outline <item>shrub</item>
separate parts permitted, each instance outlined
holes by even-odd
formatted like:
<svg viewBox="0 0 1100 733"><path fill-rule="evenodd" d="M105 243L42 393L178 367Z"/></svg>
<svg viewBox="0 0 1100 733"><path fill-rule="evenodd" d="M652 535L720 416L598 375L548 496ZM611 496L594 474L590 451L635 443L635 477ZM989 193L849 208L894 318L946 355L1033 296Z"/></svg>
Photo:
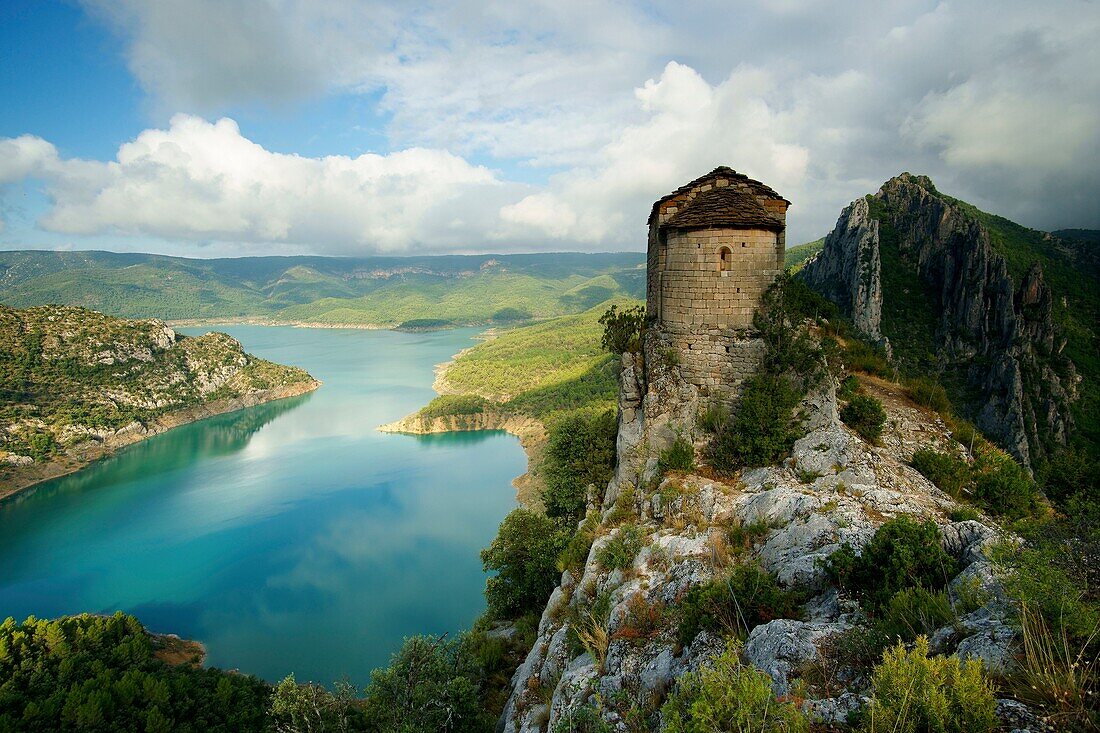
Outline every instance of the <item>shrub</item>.
<svg viewBox="0 0 1100 733"><path fill-rule="evenodd" d="M869 442L875 443L880 436L886 420L886 414L880 401L873 396L862 394L856 394L840 412L840 417L845 423Z"/></svg>
<svg viewBox="0 0 1100 733"><path fill-rule="evenodd" d="M928 657L928 639L919 636L912 651L907 651L902 643L888 650L873 672L871 700L863 730L867 733L922 733L929 731L948 733L979 733L993 730L997 724L994 690L982 670L981 661L972 660L962 663L955 657Z"/></svg>
<svg viewBox="0 0 1100 733"><path fill-rule="evenodd" d="M302 685L296 683L292 673L276 685L272 694L269 714L276 731L345 730L359 730L362 724L359 718L363 715L354 688L348 681L337 683L335 694L321 685L311 683ZM147 726L146 731L153 727Z"/></svg>
<svg viewBox="0 0 1100 733"><path fill-rule="evenodd" d="M662 629L666 610L663 604L659 603L650 604L646 600L643 592L635 592L627 602L625 617L613 637L630 641L644 641L655 637Z"/></svg>
<svg viewBox="0 0 1100 733"><path fill-rule="evenodd" d="M644 545L642 531L636 524L627 524L618 529L616 534L596 552L596 558L602 567L609 570L617 569L626 570L632 566L637 555Z"/></svg>
<svg viewBox="0 0 1100 733"><path fill-rule="evenodd" d="M851 400L855 395L859 393L861 386L857 377L850 374L843 379L837 392L837 398L844 401Z"/></svg>
<svg viewBox="0 0 1100 733"><path fill-rule="evenodd" d="M731 644L724 653L696 672L683 675L676 689L660 709L665 733L710 733L714 731L740 731L756 733L804 733L809 730L809 720L794 703L778 701L772 691L771 679L767 674L741 663L737 647Z"/></svg>
<svg viewBox="0 0 1100 733"><path fill-rule="evenodd" d="M641 343L641 333L645 318L645 308L641 306L629 307L619 311L616 305L612 305L599 319L599 324L605 327L601 340L601 347L615 354L638 351Z"/></svg>
<svg viewBox="0 0 1100 733"><path fill-rule="evenodd" d="M487 580L485 592L489 614L496 618L511 619L542 608L559 578L556 560L568 541L569 534L558 529L551 519L521 507L511 512L501 524L496 538L481 553L484 570L498 572Z"/></svg>
<svg viewBox="0 0 1100 733"><path fill-rule="evenodd" d="M957 572L957 562L943 550L938 529L932 521L916 522L903 515L880 526L871 540L859 554L847 543L830 555L825 565L828 574L837 586L856 594L865 608L872 612L881 611L895 593L906 588L921 587L930 590L941 590Z"/></svg>
<svg viewBox="0 0 1100 733"><path fill-rule="evenodd" d="M584 567L592 544L599 526L599 512L592 511L584 520L565 546L558 558L557 566L559 571L572 570L578 570Z"/></svg>
<svg viewBox="0 0 1100 733"><path fill-rule="evenodd" d="M921 448L914 453L911 460L911 465L919 472L939 488L955 498L961 497L970 484L970 467L967 461L955 455L926 448Z"/></svg>
<svg viewBox="0 0 1100 733"><path fill-rule="evenodd" d="M978 511L972 507L966 506L959 506L952 509L949 513L949 519L954 522L961 522L981 519Z"/></svg>
<svg viewBox="0 0 1100 733"><path fill-rule="evenodd" d="M985 445L979 451L973 466L973 492L991 512L1011 518L1018 519L1035 513L1039 506L1037 489L1033 481L1023 468L1008 454L990 445Z"/></svg>
<svg viewBox="0 0 1100 733"><path fill-rule="evenodd" d="M886 637L912 643L918 636L928 636L937 630L953 622L957 617L945 592L933 592L920 587L902 589L893 595L886 605L879 623L880 628Z"/></svg>
<svg viewBox="0 0 1100 733"><path fill-rule="evenodd" d="M801 614L802 595L781 588L771 574L753 564L737 565L728 576L691 588L681 602L678 609L679 618L678 633L681 643L689 644L701 630L720 630L724 633L744 637L757 625L779 618L795 618Z"/></svg>
<svg viewBox="0 0 1100 733"><path fill-rule="evenodd" d="M858 372L862 372L884 378L890 378L893 373L893 369L890 365L882 348L873 346L863 341L854 338L849 339L842 352L842 359L849 370Z"/></svg>
<svg viewBox="0 0 1100 733"><path fill-rule="evenodd" d="M1044 491L1049 499L1067 510L1070 515L1094 522L1100 518L1100 462L1083 451L1074 449L1066 449L1054 457L1040 470L1040 480Z"/></svg>
<svg viewBox="0 0 1100 733"><path fill-rule="evenodd" d="M658 473L663 474L669 471L676 471L687 472L693 469L694 463L694 447L691 442L679 435L674 442L660 454L658 462Z"/></svg>
<svg viewBox="0 0 1100 733"><path fill-rule="evenodd" d="M469 658L461 653L461 644L456 640L419 636L406 639L400 650L394 654L388 667L374 670L365 692L364 706L368 724L367 729L381 733L402 733L422 730L464 732L484 731L491 723L482 709L478 688L472 678L476 673Z"/></svg>
<svg viewBox="0 0 1100 733"><path fill-rule="evenodd" d="M591 706L586 705L577 709L566 709L553 728L553 733L614 733L614 728L601 717L599 710Z"/></svg>
<svg viewBox="0 0 1100 733"><path fill-rule="evenodd" d="M951 414L951 404L944 387L937 382L923 377L919 377L908 382L906 386L906 390L910 398L917 404L941 414Z"/></svg>
<svg viewBox="0 0 1100 733"><path fill-rule="evenodd" d="M718 434L709 451L712 465L720 471L731 471L744 466L762 466L777 463L790 449L797 437L792 412L802 397L787 379L767 373L759 373L744 383L741 398L735 418L727 422L724 430Z"/></svg>
<svg viewBox="0 0 1100 733"><path fill-rule="evenodd" d="M1089 639L1100 625L1100 607L1085 596L1087 566L1088 560L1072 550L1072 546L1055 537L1041 537L1056 534L1056 528L1043 526L1035 530L1041 539L1034 544L1021 546L1007 542L996 545L990 554L1007 593L1021 608L1025 607L1040 615L1056 637L1066 636L1072 644L1081 645Z"/></svg>
<svg viewBox="0 0 1100 733"><path fill-rule="evenodd" d="M562 520L562 524L572 527L582 518L586 507L588 485L594 485L602 491L613 475L617 424L615 413L609 410L595 414L576 412L567 415L551 425L548 442L541 469L545 484L542 494L543 503L548 516Z"/></svg>
<svg viewBox="0 0 1100 733"><path fill-rule="evenodd" d="M716 434L721 432L729 418L729 409L725 402L720 399L715 399L707 404L705 408L701 413L699 417L699 427L703 430L707 432Z"/></svg>

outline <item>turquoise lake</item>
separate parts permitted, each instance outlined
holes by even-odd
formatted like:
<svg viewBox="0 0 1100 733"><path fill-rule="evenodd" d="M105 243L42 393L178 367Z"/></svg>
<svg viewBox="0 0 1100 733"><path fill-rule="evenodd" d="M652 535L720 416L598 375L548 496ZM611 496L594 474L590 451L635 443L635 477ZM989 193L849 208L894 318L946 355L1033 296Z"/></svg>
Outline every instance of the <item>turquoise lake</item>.
<svg viewBox="0 0 1100 733"><path fill-rule="evenodd" d="M516 438L496 431L419 436L381 434L374 428L410 413L432 399L433 367L473 343L473 329L426 333L236 326L223 328L257 356L305 368L325 384L316 392L183 426L130 447L108 459L0 505L0 618L122 611L135 614L149 629L200 640L208 647L208 665L236 669L276 682L286 675L327 684L345 676L362 688L372 668L385 664L406 635L461 631L485 609L479 550L491 541L502 518L517 505L510 481L525 470L526 458ZM212 329L180 329L194 334Z"/></svg>

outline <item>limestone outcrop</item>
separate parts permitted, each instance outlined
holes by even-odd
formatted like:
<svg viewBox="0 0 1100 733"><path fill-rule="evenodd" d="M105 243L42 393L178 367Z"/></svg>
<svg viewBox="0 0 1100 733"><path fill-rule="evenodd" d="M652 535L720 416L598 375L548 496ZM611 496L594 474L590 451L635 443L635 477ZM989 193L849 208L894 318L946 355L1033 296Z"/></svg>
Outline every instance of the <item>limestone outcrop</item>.
<svg viewBox="0 0 1100 733"><path fill-rule="evenodd" d="M802 276L810 286L838 305L844 313L850 317L858 330L872 341L883 346L887 354L891 353L889 339L883 336L881 329L882 287L879 242L879 224L870 214L870 206L865 197L854 201L842 211L835 227L826 238L822 250L804 269Z"/></svg>
<svg viewBox="0 0 1100 733"><path fill-rule="evenodd" d="M1037 262L1017 282L1004 258L991 244L989 232L964 205L938 193L927 177L903 174L888 181L873 197L858 199L845 209L821 252L807 262L800 275L813 288L837 304L868 338L886 345L912 324L901 321L928 318L930 333L920 335L933 341L927 351L935 356L934 364L909 364L909 368L936 369L957 386L952 396L958 407L990 437L1028 466L1065 442L1073 421L1070 405L1076 397L1078 379L1074 367L1062 353L1065 343L1052 320L1052 296ZM884 278L885 249L890 250L890 266L902 270ZM891 306L901 315L888 324L882 313ZM907 271L913 274L912 284L897 279Z"/></svg>
<svg viewBox="0 0 1100 733"><path fill-rule="evenodd" d="M839 420L833 377L827 377L800 405L804 434L783 464L743 471L727 480L696 474L659 476L656 460L662 449L681 436L701 444L704 437L696 426L700 402L698 391L680 377L676 366L661 360L661 334L650 333L643 354L624 354L620 390L619 463L598 509L602 523L582 569L565 570L540 619L537 640L511 680L511 694L497 730L507 733L548 732L582 708L591 707L616 730L626 730L628 708L655 710L684 673L697 669L724 649L724 639L705 629L691 639L680 639L675 612L688 590L725 575L735 564L753 562L774 574L782 586L802 589L811 597L801 617L774 619L747 630L742 658L770 675L776 694L785 695L831 640L854 625L867 623L858 605L829 586L821 561L845 542L860 548L884 521L903 514L933 520L939 528L945 549L965 568L953 587L981 591L990 602L936 635L940 650L977 656L992 664L1009 664L1016 634L1005 622L998 581L984 553L1003 534L988 520L951 521L955 503L908 464L914 452L922 447L961 451L943 421L893 392L890 384L867 380L867 388L883 400L889 419L878 445L866 443ZM865 680L850 679L847 689L808 697L805 708L824 722L840 723L861 704ZM605 567L600 560L609 545L622 542L627 532L639 535L638 549L625 567ZM763 527L745 549L729 547L730 527ZM591 631L594 625L605 646L581 644L577 630ZM659 726L658 714L651 711L648 725Z"/></svg>

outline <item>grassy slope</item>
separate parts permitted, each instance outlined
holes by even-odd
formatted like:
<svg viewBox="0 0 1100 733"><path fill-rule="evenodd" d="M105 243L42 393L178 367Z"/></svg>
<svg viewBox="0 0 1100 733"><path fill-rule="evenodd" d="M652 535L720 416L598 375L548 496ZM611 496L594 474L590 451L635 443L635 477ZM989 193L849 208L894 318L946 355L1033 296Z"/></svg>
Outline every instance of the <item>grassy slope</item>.
<svg viewBox="0 0 1100 733"><path fill-rule="evenodd" d="M644 288L644 256L640 253L511 255L343 258L327 257L264 257L200 260L141 254L41 252L0 252L0 302L17 307L58 303L82 306L121 317L156 317L166 319L208 319L252 317L271 320L394 326L405 321L430 318L473 324L489 323L503 310L511 317L544 318L582 311L608 298L624 296L640 297Z"/></svg>
<svg viewBox="0 0 1100 733"><path fill-rule="evenodd" d="M547 422L563 412L579 409L594 410L614 408L617 391L613 357L600 348L601 327L597 320L614 301L621 307L640 304L640 301L620 299L602 303L579 314L555 318L541 323L506 331L460 355L448 369L445 380L448 388L463 394L480 396L508 411L529 416ZM463 403L442 397L425 409L435 414L448 411L445 407L448 402L456 406Z"/></svg>
<svg viewBox="0 0 1100 733"><path fill-rule="evenodd" d="M797 272L809 258L821 251L824 245L825 237L816 240L791 247L786 249L785 256L784 267L793 271Z"/></svg>

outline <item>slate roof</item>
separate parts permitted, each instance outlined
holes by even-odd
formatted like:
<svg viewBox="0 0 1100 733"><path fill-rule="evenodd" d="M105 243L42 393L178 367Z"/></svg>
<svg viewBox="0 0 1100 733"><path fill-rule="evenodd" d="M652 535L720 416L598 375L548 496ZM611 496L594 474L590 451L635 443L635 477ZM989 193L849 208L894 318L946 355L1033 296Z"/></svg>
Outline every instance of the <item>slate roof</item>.
<svg viewBox="0 0 1100 733"><path fill-rule="evenodd" d="M666 201L687 192L711 179L720 178L726 178L730 180L730 186L738 188L746 185L754 195L783 201L790 205L790 201L782 197L773 189L761 182L739 173L727 166L719 166L710 172L680 187L659 199L653 204L648 222L652 223L656 218L660 205Z"/></svg>
<svg viewBox="0 0 1100 733"><path fill-rule="evenodd" d="M693 229L717 227L738 228L750 228L780 231L785 227L779 220L768 214L754 196L738 188L726 186L697 194L684 208L674 214L662 226L668 229Z"/></svg>

